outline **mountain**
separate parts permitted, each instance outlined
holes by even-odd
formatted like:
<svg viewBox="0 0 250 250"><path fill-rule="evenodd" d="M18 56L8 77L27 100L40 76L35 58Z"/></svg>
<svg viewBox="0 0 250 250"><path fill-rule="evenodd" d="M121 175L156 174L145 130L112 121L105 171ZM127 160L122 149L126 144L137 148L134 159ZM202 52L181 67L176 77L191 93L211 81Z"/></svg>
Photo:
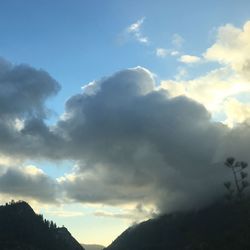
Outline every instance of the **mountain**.
<svg viewBox="0 0 250 250"><path fill-rule="evenodd" d="M23 201L16 202L12 202L0 207L0 249L3 250L84 250L84 248L73 238L69 232L65 227L59 228L51 221L44 219L42 215L37 215L29 205L29 204Z"/></svg>
<svg viewBox="0 0 250 250"><path fill-rule="evenodd" d="M101 245L91 244L82 244L82 245L85 249L86 250L103 250L104 248L105 247Z"/></svg>
<svg viewBox="0 0 250 250"><path fill-rule="evenodd" d="M135 226L129 228L124 232L109 246L104 250L250 250L250 203L248 200L243 202L237 202L229 203L223 202L217 203L197 211L181 212L161 216L157 218L149 220Z"/></svg>

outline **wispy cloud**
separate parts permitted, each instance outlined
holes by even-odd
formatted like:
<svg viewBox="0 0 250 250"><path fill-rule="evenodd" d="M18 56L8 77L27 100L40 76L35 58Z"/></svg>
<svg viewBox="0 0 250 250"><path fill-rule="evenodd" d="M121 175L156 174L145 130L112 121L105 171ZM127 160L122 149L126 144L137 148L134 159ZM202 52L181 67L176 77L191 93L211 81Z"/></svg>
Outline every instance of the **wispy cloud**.
<svg viewBox="0 0 250 250"><path fill-rule="evenodd" d="M197 63L201 61L201 58L197 56L189 55L182 55L179 59L179 61L186 64L190 64Z"/></svg>
<svg viewBox="0 0 250 250"><path fill-rule="evenodd" d="M165 58L169 56L176 57L174 56L179 56L181 54L180 50L185 40L184 39L180 34L175 33L175 34L172 35L171 40L172 46L169 48L159 47L155 49L155 55L160 58Z"/></svg>
<svg viewBox="0 0 250 250"><path fill-rule="evenodd" d="M147 218L151 218L155 216L156 216L157 213L152 206L151 208L149 207L147 208L143 206L143 205L139 203L134 207L128 208L124 208L122 209L118 212L112 212L104 210L98 210L93 213L94 216L99 217L113 218L120 219L124 219L134 222L132 223L137 223Z"/></svg>
<svg viewBox="0 0 250 250"><path fill-rule="evenodd" d="M164 58L170 54L170 50L162 48L157 48L155 52L157 57L159 57Z"/></svg>
<svg viewBox="0 0 250 250"><path fill-rule="evenodd" d="M52 210L50 210L46 211L46 213L54 216L61 217L69 218L72 217L80 217L86 215L82 212L76 211L69 211L61 209L57 210L50 211Z"/></svg>
<svg viewBox="0 0 250 250"><path fill-rule="evenodd" d="M163 48L156 48L155 51L155 55L158 57L162 58L166 58L168 56L178 56L180 52L176 50Z"/></svg>
<svg viewBox="0 0 250 250"><path fill-rule="evenodd" d="M177 56L181 53L180 52L176 50L172 50L170 54L172 55L170 56Z"/></svg>
<svg viewBox="0 0 250 250"><path fill-rule="evenodd" d="M141 43L148 44L149 42L149 38L147 36L143 35L142 31L141 31L143 23L144 23L145 19L145 17L142 18L138 20L134 23L133 23L126 29L126 33L131 36L137 41Z"/></svg>
<svg viewBox="0 0 250 250"><path fill-rule="evenodd" d="M172 42L173 46L177 48L181 48L185 40L184 39L180 34L175 33L172 37Z"/></svg>

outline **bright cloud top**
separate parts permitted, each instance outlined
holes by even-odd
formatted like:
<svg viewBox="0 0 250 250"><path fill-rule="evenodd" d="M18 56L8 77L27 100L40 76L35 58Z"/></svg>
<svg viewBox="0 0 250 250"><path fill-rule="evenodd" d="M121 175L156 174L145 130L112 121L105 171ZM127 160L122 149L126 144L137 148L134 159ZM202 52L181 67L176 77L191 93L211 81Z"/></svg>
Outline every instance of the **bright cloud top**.
<svg viewBox="0 0 250 250"><path fill-rule="evenodd" d="M244 106L248 107L250 103L246 103L241 97L242 95L246 96L246 95L250 96L250 69L249 65L250 57L250 22L246 22L242 29L229 25L222 26L218 30L216 40L214 44L204 52L202 60L208 62L213 61L220 64L220 66L213 70L208 72L204 75L188 80L177 79L179 80L166 80L161 82L161 87L166 89L170 92L171 96L185 95L198 101L199 102L204 104L208 110L210 110L215 117L226 117L224 121L229 125L232 126L249 118L249 114ZM180 56L180 61L184 63L196 63L201 61L201 57L186 55ZM240 103L243 110L240 116L238 116L232 111L236 111ZM228 104L231 97L237 102L230 102L230 108L228 108ZM236 104L235 108L231 107Z"/></svg>
<svg viewBox="0 0 250 250"><path fill-rule="evenodd" d="M234 27L233 25L227 25L223 26L218 29L217 39L215 43L205 52L204 56L207 60L211 60L219 62L224 65L228 65L237 73L245 77L249 80L250 78L250 20L244 24L242 29Z"/></svg>

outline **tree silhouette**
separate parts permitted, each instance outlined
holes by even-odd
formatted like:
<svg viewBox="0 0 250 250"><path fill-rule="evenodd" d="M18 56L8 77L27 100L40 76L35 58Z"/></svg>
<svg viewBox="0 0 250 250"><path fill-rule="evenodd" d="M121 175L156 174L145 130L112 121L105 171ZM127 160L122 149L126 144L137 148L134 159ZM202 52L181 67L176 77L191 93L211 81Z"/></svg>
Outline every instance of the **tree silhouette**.
<svg viewBox="0 0 250 250"><path fill-rule="evenodd" d="M226 159L225 163L226 167L230 168L232 172L233 176L233 182L229 181L225 182L224 185L228 192L226 195L227 199L232 200L234 197L240 200L242 199L244 190L248 187L249 187L249 183L246 179L248 175L244 170L248 165L246 162L242 161L236 161L235 158L231 157L230 157Z"/></svg>

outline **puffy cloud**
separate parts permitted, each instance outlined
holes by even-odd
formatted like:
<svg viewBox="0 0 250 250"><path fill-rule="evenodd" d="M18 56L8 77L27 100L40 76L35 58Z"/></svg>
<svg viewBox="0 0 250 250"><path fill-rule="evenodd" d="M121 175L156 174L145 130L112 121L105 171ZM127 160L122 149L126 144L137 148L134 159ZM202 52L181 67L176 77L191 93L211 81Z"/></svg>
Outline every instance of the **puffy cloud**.
<svg viewBox="0 0 250 250"><path fill-rule="evenodd" d="M241 29L228 24L219 28L217 32L216 41L207 49L203 55L203 62L209 62L213 61L220 64L216 68L200 76L187 80L186 80L181 76L174 80L168 79L161 82L161 87L168 90L171 96L185 95L205 105L208 110L212 112L213 117L220 117L219 119L231 126L239 122L243 122L243 119L248 118L247 111L247 107L241 97L243 94L245 95L250 93L250 82L249 73L250 71L248 66L250 59L249 55L250 51L250 23L248 20ZM191 56L183 55L179 60L186 63L192 62L192 60L196 61L196 58ZM239 118L236 111L240 109L236 109L236 105L244 109ZM232 98L238 102L233 104L227 100L232 99ZM201 59L197 57L197 62L201 60Z"/></svg>
<svg viewBox="0 0 250 250"><path fill-rule="evenodd" d="M13 65L1 58L0 63L0 117L6 116L15 116L19 117L25 115L46 116L46 110L44 106L44 102L48 97L57 93L59 89L59 85L54 79L49 76L49 74L42 70L37 70L27 65Z"/></svg>
<svg viewBox="0 0 250 250"><path fill-rule="evenodd" d="M131 203L149 205L156 204L161 211L167 211L181 207L191 207L198 204L204 204L219 194L218 189L222 192L221 183L228 178L222 162L237 147L241 148L240 139L236 147L230 147L232 134L230 129L220 123L213 122L210 115L204 106L184 96L170 97L167 91L157 89L152 72L140 67L124 70L111 76L93 82L83 87L83 93L73 96L67 101L64 114L53 129L53 133L61 136L60 147L53 152L65 159L76 159L78 162L73 172L58 179L58 187L62 192L66 201L79 201L85 203L101 203L114 205ZM47 147L50 151L58 144L47 143ZM27 129L37 136L37 132L25 125L23 130ZM40 136L46 141L52 138L44 136L47 132ZM239 130L235 129L233 133L241 136ZM242 156L236 150L236 156Z"/></svg>
<svg viewBox="0 0 250 250"><path fill-rule="evenodd" d="M0 189L5 193L14 193L42 200L52 201L55 196L54 190L60 190L61 194L65 201L78 201L86 203L102 203L114 205L131 203L149 206L156 205L161 211L196 206L208 202L219 194L218 190L224 191L220 184L229 177L221 162L231 154L243 160L248 160L248 153L250 133L246 124L230 129L221 123L215 122L211 119L211 115L203 105L186 96L173 95L173 90L168 86L169 92L156 85L154 75L149 71L141 67L119 71L111 76L97 80L83 87L83 92L70 98L66 103L65 112L54 126L47 126L43 118L43 112L23 108L23 112L7 110L5 116L10 118L0 125L0 137L1 153L30 158L64 159L75 160L76 165L72 172L60 178L55 183L39 170L31 168L7 168L2 171L0 177ZM221 80L218 85L227 96L231 93L240 93L249 87L244 83L235 87L233 79L242 80L233 74L231 88L227 86L228 68L211 72L199 81L189 82L190 90L194 95L212 97L218 92L208 93L213 88L204 89L201 83L209 84L211 79ZM185 87L183 82L178 91L182 92ZM40 105L44 111L44 98ZM29 88L33 87L32 83Z"/></svg>
<svg viewBox="0 0 250 250"><path fill-rule="evenodd" d="M0 155L0 166L16 165L18 165L22 163L22 161L19 161L21 160L16 158L5 156L7 155Z"/></svg>
<svg viewBox="0 0 250 250"><path fill-rule="evenodd" d="M222 157L226 158L226 157L230 156L234 156L236 159L245 161L249 163L250 161L249 150L250 132L250 128L249 119L243 123L239 124L231 129L227 134L222 142L218 151Z"/></svg>
<svg viewBox="0 0 250 250"><path fill-rule="evenodd" d="M234 74L230 69L226 68L221 68L209 72L205 75L189 80L166 80L162 81L160 87L168 90L170 95L174 97L180 95L184 95L197 101L205 105L207 109L214 113L219 109L223 107L223 103L228 97L237 95L248 92L250 91L250 84L244 80L241 76Z"/></svg>
<svg viewBox="0 0 250 250"><path fill-rule="evenodd" d="M250 103L243 103L234 98L229 98L225 101L224 106L224 107L227 119L225 122L227 124L231 127L235 126L235 124L240 124L250 119Z"/></svg>
<svg viewBox="0 0 250 250"><path fill-rule="evenodd" d="M242 29L234 27L233 25L228 24L219 28L218 31L216 42L204 53L204 57L208 60L218 61L223 64L229 65L234 70L238 73L244 76L250 81L250 20L244 24Z"/></svg>
<svg viewBox="0 0 250 250"><path fill-rule="evenodd" d="M180 62L188 64L195 63L197 63L201 61L201 58L196 56L190 55L182 55L179 60Z"/></svg>
<svg viewBox="0 0 250 250"><path fill-rule="evenodd" d="M7 155L11 155L15 154L20 156L25 155L34 156L33 153L38 155L39 153L38 147L41 148L38 144L43 142L46 137L48 139L53 137L52 133L50 133L50 129L44 124L44 118L48 115L49 111L45 105L45 101L51 96L56 94L60 88L59 84L45 71L35 69L27 65L14 65L2 58L0 61L0 142L1 152ZM45 143L49 143L47 139Z"/></svg>
<svg viewBox="0 0 250 250"><path fill-rule="evenodd" d="M27 118L24 122L23 129L19 130L15 127L12 120L7 119L0 122L0 139L1 153L6 157L11 157L15 156L15 158L24 160L25 159L48 159L46 158L55 159L61 159L63 154L61 145L65 142L63 138L54 131L53 127L48 127L45 123L41 118Z"/></svg>
<svg viewBox="0 0 250 250"><path fill-rule="evenodd" d="M0 194L7 194L12 197L25 197L31 199L48 203L56 201L56 183L41 170L34 166L25 166L23 167L8 167L0 176Z"/></svg>
<svg viewBox="0 0 250 250"><path fill-rule="evenodd" d="M215 189L221 186L224 176L224 168L215 164L215 157L219 158L216 151L227 132L227 128L219 123L212 122L210 115L202 105L186 97L169 98L167 91L156 90L156 85L152 76L146 69L139 68L125 70L90 84L92 89L89 93L87 85L83 93L70 98L66 104L66 112L57 127L66 138L68 148L67 153L72 157L79 160L77 167L74 172L64 177L59 180L61 188L69 199L90 203L122 204L129 203L157 204L162 210L176 208L177 205L192 206L198 201L207 200L215 195Z"/></svg>

